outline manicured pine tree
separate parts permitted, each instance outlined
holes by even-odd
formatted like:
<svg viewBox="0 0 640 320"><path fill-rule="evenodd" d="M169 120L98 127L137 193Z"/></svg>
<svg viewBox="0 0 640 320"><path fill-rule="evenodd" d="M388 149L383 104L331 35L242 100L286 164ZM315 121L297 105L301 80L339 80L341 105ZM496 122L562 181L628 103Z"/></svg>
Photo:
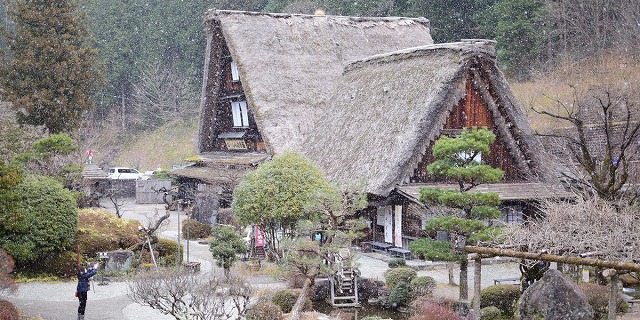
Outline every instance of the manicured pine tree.
<svg viewBox="0 0 640 320"><path fill-rule="evenodd" d="M13 24L0 26L6 46L2 50L0 69L0 87L3 98L11 102L18 115L18 119L22 124L37 125L44 125L50 133L71 132L79 127L84 113L93 107L92 95L101 77L96 68L97 52L91 46L92 41L85 25L85 16L77 10L78 4L73 0L17 0L9 4L8 15Z"/></svg>
<svg viewBox="0 0 640 320"><path fill-rule="evenodd" d="M433 154L436 160L426 168L431 176L444 179L450 182L455 182L458 186L458 190L444 190L432 188L420 188L420 200L427 205L440 205L454 210L457 214L439 216L431 219L427 222L426 229L433 231L448 231L451 240L464 243L472 243L478 241L490 228L486 227L484 221L501 217L497 207L500 203L498 195L494 193L482 193L470 191L476 186L483 183L490 183L499 181L504 175L503 171L482 163L481 157L490 155L490 146L495 140L495 135L487 129L472 128L471 130L464 129L460 135L454 138L443 136L434 143ZM468 260L465 255L460 261L460 300L468 300L468 289L467 276Z"/></svg>

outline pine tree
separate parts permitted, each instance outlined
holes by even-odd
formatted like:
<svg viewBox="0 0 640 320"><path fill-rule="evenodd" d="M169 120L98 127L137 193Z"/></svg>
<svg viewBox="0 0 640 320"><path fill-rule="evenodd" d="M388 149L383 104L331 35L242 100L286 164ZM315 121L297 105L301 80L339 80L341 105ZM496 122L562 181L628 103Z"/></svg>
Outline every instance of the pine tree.
<svg viewBox="0 0 640 320"><path fill-rule="evenodd" d="M482 193L470 191L476 186L483 183L498 182L504 175L503 171L482 163L481 157L489 155L491 143L495 142L495 136L490 130L474 128L470 130L464 129L460 135L454 138L444 136L436 141L433 148L433 155L437 160L427 167L428 172L433 176L445 179L458 184L458 190L445 190L430 188L420 188L420 200L429 205L439 205L449 208L457 214L447 215L432 218L427 222L426 229L434 231L440 230L449 232L450 238L463 242L471 243L480 240L484 234L493 229L486 227L483 220L499 218L501 213L496 206L500 203L498 195L494 193ZM467 274L468 260L465 255L461 260L459 256L451 260L460 260L460 299L466 301L468 293Z"/></svg>
<svg viewBox="0 0 640 320"><path fill-rule="evenodd" d="M50 133L71 132L79 127L83 114L93 107L92 95L101 77L96 70L97 52L90 47L92 41L84 22L84 14L77 11L77 2L72 0L17 0L9 5L8 17L14 24L2 28L2 35L8 46L3 49L0 66L0 84L2 97L11 102L16 110L20 123L32 125L44 125Z"/></svg>

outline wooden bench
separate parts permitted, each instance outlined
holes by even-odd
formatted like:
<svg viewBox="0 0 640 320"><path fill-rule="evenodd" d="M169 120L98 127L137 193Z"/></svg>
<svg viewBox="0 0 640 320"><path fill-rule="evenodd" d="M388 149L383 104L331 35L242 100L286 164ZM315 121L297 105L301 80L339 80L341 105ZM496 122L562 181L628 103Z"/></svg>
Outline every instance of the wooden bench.
<svg viewBox="0 0 640 320"><path fill-rule="evenodd" d="M387 249L394 247L390 244L389 244L381 242L372 242L371 245L371 247L373 251L377 251L385 253L388 253Z"/></svg>
<svg viewBox="0 0 640 320"><path fill-rule="evenodd" d="M494 279L494 285L500 284L504 282L517 282L513 284L519 284L521 280L519 277L514 277L512 278L504 278Z"/></svg>
<svg viewBox="0 0 640 320"><path fill-rule="evenodd" d="M396 257L400 257L406 260L411 260L411 252L408 250L400 248L394 247L390 248L389 247L388 251L392 256Z"/></svg>

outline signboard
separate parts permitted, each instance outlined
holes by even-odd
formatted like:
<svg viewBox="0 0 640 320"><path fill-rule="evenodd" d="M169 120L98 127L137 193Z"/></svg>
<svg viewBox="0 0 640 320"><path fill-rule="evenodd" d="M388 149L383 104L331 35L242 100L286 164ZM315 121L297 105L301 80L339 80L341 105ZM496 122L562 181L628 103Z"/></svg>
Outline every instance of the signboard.
<svg viewBox="0 0 640 320"><path fill-rule="evenodd" d="M265 240L264 235L259 226L255 226L255 246L258 247L264 247L265 245Z"/></svg>
<svg viewBox="0 0 640 320"><path fill-rule="evenodd" d="M247 150L247 146L245 141L243 140L225 140L225 142L227 149L232 150Z"/></svg>
<svg viewBox="0 0 640 320"><path fill-rule="evenodd" d="M394 245L397 247L402 248L402 206L395 206L395 210L394 237Z"/></svg>

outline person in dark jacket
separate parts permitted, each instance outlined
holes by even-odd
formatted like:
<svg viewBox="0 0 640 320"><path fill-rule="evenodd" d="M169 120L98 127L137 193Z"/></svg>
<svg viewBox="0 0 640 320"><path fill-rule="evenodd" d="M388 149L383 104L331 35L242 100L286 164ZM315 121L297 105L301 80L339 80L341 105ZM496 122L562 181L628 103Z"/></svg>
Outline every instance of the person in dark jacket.
<svg viewBox="0 0 640 320"><path fill-rule="evenodd" d="M78 315L78 320L83 320L86 306L87 298L87 293L90 287L89 283L89 279L96 274L99 264L97 263L92 267L94 268L87 269L83 267L78 267L78 281L76 294L79 300Z"/></svg>

